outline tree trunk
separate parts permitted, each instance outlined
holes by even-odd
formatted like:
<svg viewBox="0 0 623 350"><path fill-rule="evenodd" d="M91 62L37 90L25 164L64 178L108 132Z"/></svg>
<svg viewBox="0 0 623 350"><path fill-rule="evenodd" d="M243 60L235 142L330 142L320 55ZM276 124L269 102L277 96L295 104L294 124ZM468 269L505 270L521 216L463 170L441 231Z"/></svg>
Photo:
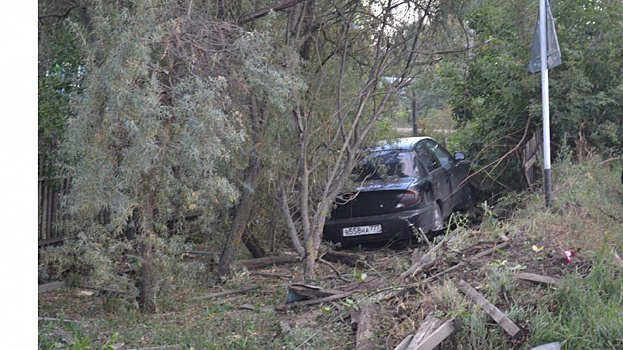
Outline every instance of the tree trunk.
<svg viewBox="0 0 623 350"><path fill-rule="evenodd" d="M261 245L258 239L251 233L243 232L242 241L245 245L254 258L260 258L266 256L266 251Z"/></svg>
<svg viewBox="0 0 623 350"><path fill-rule="evenodd" d="M245 188L240 202L236 209L236 212L232 227L228 235L226 243L219 261L218 269L217 269L219 278L224 279L229 273L238 247L242 241L245 229L251 213L254 199L254 190L257 185L260 169L260 163L255 154L252 154L250 158L250 164L245 177L246 183L249 188Z"/></svg>
<svg viewBox="0 0 623 350"><path fill-rule="evenodd" d="M141 258L140 276L139 283L139 304L144 311L148 312L152 312L156 310L155 289L154 282L153 253L153 249L151 241L151 235L147 234L140 239L139 247Z"/></svg>

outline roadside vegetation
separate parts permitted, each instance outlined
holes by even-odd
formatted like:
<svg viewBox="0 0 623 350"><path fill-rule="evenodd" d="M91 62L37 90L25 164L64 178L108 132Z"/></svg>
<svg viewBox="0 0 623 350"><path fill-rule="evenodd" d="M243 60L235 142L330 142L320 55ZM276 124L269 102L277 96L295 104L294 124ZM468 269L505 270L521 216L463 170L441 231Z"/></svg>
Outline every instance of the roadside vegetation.
<svg viewBox="0 0 623 350"><path fill-rule="evenodd" d="M473 226L456 216L445 236L454 238L440 261L423 275L407 281L399 277L410 265L414 250L426 252L426 245L412 245L393 247L369 247L353 251L365 257L364 264L354 268L340 263L331 264L341 273L339 278L327 264L320 264L315 284L326 288L339 289L348 284L340 278L364 282L380 275L384 283L382 287L357 292L341 300L284 311L275 310L288 299L288 285L302 281L303 269L301 263L269 267L260 271L279 277L253 275L254 270L236 269L231 279L221 285L210 284L216 272L214 264L205 256L179 255L176 263L178 270L171 277L172 288L161 291L156 314L141 313L102 291L92 295L77 283L57 291L39 295L39 345L41 349L52 349L88 339L90 348L100 348L117 333L114 344L124 343L129 348L171 345L199 349L350 349L354 347L355 333L351 327L351 311L367 304L379 304L381 316L375 327L380 348L393 349L404 337L415 332L429 312L435 312L439 319L460 318L464 324L463 329L445 342L442 348L471 349L528 349L541 344L559 341L564 349L615 349L623 347L623 262L619 259L623 251L623 189L619 178L621 169L594 156L579 164L564 160L554 165L554 198L552 210L545 210L541 192L508 195L495 205L480 204L480 224ZM465 279L523 330L513 340L480 308L457 289L459 279ZM517 279L514 274L520 271L561 278L562 284L555 286L538 284ZM466 260L475 250L499 244L505 240L511 244L475 261ZM202 299L214 292L255 287L250 293ZM430 282L425 278L464 261L466 266ZM564 256L565 249L576 253L569 264Z"/></svg>
<svg viewBox="0 0 623 350"><path fill-rule="evenodd" d="M461 320L463 327L442 344L443 349L526 349L557 340L565 349L623 349L622 321L623 187L620 182L623 139L623 20L623 6L619 0L556 2L552 5L564 63L550 71L554 194L551 208L546 209L538 178L532 185L524 176L521 150L532 136L541 133L539 76L526 72L538 6L522 0L408 1L293 0L289 1L156 0L152 1L39 0L38 86L40 215L52 201L41 201L42 192L59 199L57 221L39 224L62 233L62 243L39 249L38 285L61 280L64 287L39 294L39 349L142 348L157 346L203 349L351 349L357 342L352 322L371 305L377 308L373 332L377 347L392 349L428 319ZM432 136L452 151L464 151L472 161L479 202L475 208L452 216L444 235L434 238L414 233L413 241L370 247L336 247L322 241L323 227L335 199L345 187L362 149L378 141L410 135L415 117L418 136ZM512 338L460 289L466 282L502 311L522 330ZM297 298L292 288L297 282L321 287L334 298L322 304L283 309L285 301ZM520 271L561 279L561 284L538 284L518 278ZM244 259L279 258L288 262L260 267L245 265ZM339 248L349 259L329 258ZM70 183L68 193L52 195Z"/></svg>

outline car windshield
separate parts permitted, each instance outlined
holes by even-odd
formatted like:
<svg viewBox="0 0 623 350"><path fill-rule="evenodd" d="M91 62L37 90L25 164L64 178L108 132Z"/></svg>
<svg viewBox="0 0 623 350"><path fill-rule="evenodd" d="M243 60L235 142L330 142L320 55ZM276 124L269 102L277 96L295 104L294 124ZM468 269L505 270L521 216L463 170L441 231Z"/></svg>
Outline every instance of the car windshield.
<svg viewBox="0 0 623 350"><path fill-rule="evenodd" d="M382 150L380 151L372 151L369 155L365 156L358 166L354 169L353 174L355 177L355 181L360 182L370 179L373 180L379 180L394 177L412 177L417 176L418 169L415 165L414 153L410 151L400 150Z"/></svg>

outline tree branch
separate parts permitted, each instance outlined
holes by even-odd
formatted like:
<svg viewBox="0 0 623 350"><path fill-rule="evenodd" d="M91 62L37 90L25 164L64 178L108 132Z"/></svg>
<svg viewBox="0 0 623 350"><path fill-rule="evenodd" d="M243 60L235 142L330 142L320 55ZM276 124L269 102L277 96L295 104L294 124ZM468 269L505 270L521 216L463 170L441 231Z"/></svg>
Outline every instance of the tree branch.
<svg viewBox="0 0 623 350"><path fill-rule="evenodd" d="M275 6L259 10L253 13L246 15L242 17L238 20L238 25L241 25L262 17L266 15L271 11L275 11L276 12L284 10L294 6L303 1L304 0L290 0Z"/></svg>

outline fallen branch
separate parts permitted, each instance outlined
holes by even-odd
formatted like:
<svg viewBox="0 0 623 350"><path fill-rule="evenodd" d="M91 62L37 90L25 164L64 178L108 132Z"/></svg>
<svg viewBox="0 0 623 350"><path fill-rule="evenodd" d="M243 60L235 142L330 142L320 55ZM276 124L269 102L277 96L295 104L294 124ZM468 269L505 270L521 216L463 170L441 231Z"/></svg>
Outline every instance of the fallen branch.
<svg viewBox="0 0 623 350"><path fill-rule="evenodd" d="M351 295L351 293L344 293L340 294L334 295L328 297L313 299L295 302L283 305L276 307L277 310L282 311L293 308L299 306L313 305L328 302L345 298Z"/></svg>
<svg viewBox="0 0 623 350"><path fill-rule="evenodd" d="M461 279L458 284L460 290L472 299L476 304L481 306L483 310L485 310L511 337L515 337L520 330L511 320L506 317L504 313L503 313L483 296L479 293L472 287L468 283Z"/></svg>
<svg viewBox="0 0 623 350"><path fill-rule="evenodd" d="M337 269L334 265L327 261L322 258L319 258L318 261L323 263L329 266L336 274L339 279L345 282L351 282L351 281L343 277L341 273Z"/></svg>
<svg viewBox="0 0 623 350"><path fill-rule="evenodd" d="M240 294L245 294L254 290L258 288L259 287L248 287L250 288L246 288L237 290L232 290L214 293L204 296L193 298L193 300L201 300L213 298L227 295Z"/></svg>
<svg viewBox="0 0 623 350"><path fill-rule="evenodd" d="M509 242L507 241L506 241L501 244L488 249L477 254L470 258L473 259L478 259L493 253L495 251L499 249L505 248L505 247L509 246Z"/></svg>

